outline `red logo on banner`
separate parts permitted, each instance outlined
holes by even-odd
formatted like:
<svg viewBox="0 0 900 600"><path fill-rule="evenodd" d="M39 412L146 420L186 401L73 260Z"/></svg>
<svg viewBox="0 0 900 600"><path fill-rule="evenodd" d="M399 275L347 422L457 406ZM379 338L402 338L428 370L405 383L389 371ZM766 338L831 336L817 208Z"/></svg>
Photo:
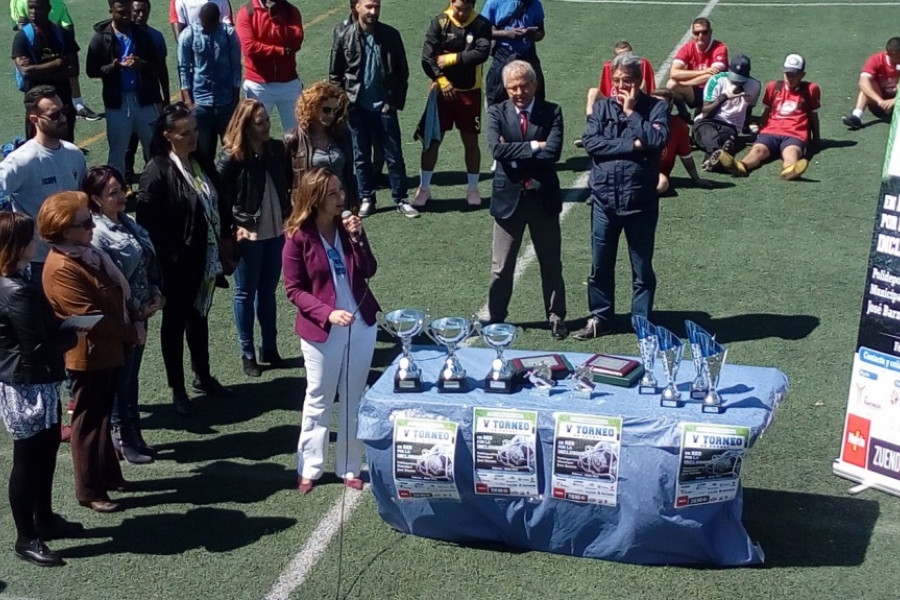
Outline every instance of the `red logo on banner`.
<svg viewBox="0 0 900 600"><path fill-rule="evenodd" d="M401 489L397 491L400 498L410 498L411 496L410 492L407 490Z"/></svg>
<svg viewBox="0 0 900 600"><path fill-rule="evenodd" d="M677 507L681 507L685 506L689 504L689 500L688 496L681 496L676 499L676 503L675 506Z"/></svg>
<svg viewBox="0 0 900 600"><path fill-rule="evenodd" d="M862 468L866 468L867 450L871 421L848 412L847 418L846 435L844 442L842 456L842 460L848 463L858 466Z"/></svg>
<svg viewBox="0 0 900 600"><path fill-rule="evenodd" d="M479 493L484 494L488 493L489 489L488 485L483 483L476 483L475 487L476 489L476 493Z"/></svg>
<svg viewBox="0 0 900 600"><path fill-rule="evenodd" d="M554 498L566 499L566 493L564 489L562 488L554 487L552 491L552 494Z"/></svg>

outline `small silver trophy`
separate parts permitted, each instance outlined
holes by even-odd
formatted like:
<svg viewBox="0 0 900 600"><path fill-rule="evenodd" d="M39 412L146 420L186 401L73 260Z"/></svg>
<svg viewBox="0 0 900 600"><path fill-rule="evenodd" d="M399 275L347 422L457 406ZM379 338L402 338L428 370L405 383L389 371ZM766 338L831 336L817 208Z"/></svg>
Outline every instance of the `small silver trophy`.
<svg viewBox="0 0 900 600"><path fill-rule="evenodd" d="M691 385L690 395L691 399L697 400L701 400L706 396L707 390L707 379L704 370L704 365L700 345L700 339L701 335L712 337L702 328L694 322L689 320L685 320L685 325L690 346L692 360L695 370L695 377Z"/></svg>
<svg viewBox="0 0 900 600"><path fill-rule="evenodd" d="M725 363L728 350L723 347L708 333L700 337L700 348L706 376L707 391L702 401L702 412L719 414L724 411L722 400L716 389L720 378L721 370Z"/></svg>
<svg viewBox="0 0 900 600"><path fill-rule="evenodd" d="M398 309L385 314L380 312L376 315L377 324L388 333L399 338L401 342L402 356L398 364L394 379L394 393L422 392L421 371L411 356L411 347L412 339L422 331L428 319L428 313L414 309Z"/></svg>
<svg viewBox="0 0 900 600"><path fill-rule="evenodd" d="M660 397L660 403L661 407L680 408L683 404L681 394L676 385L676 378L684 351L684 345L681 339L669 330L657 326L657 334L659 341L660 356L662 361L667 384Z"/></svg>
<svg viewBox="0 0 900 600"><path fill-rule="evenodd" d="M639 315L632 315L632 326L637 336L641 359L644 367L644 373L638 385L638 394L656 394L658 390L658 383L653 373L654 364L659 348L659 339L657 335L657 329L646 317Z"/></svg>
<svg viewBox="0 0 900 600"><path fill-rule="evenodd" d="M552 373L549 365L541 364L526 373L526 376L533 387L530 394L542 397L549 397L556 384L552 377Z"/></svg>
<svg viewBox="0 0 900 600"><path fill-rule="evenodd" d="M593 380L593 374L589 365L581 365L576 367L573 373L566 378L572 383L572 390L571 394L574 399L590 400L597 384Z"/></svg>
<svg viewBox="0 0 900 600"><path fill-rule="evenodd" d="M491 368L484 380L484 391L490 393L512 393L515 389L515 382L514 373L508 362L503 356L503 350L514 342L519 332L518 328L514 325L506 323L498 323L482 326L476 322L476 329L480 334L485 343L496 350L497 355L491 364Z"/></svg>
<svg viewBox="0 0 900 600"><path fill-rule="evenodd" d="M453 317L445 317L431 321L426 330L426 334L438 344L446 347L448 352L439 376L438 387L438 392L464 392L468 391L466 372L455 353L459 343L471 336L474 332L477 321L473 318Z"/></svg>

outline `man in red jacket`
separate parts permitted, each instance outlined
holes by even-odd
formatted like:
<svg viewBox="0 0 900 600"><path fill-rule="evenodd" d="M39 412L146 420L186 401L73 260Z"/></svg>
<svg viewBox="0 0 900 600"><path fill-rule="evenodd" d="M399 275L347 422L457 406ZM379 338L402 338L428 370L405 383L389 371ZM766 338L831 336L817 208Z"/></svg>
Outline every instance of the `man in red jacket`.
<svg viewBox="0 0 900 600"><path fill-rule="evenodd" d="M300 11L286 0L251 0L248 4L241 7L237 15L237 31L244 60L245 79L242 86L247 98L256 99L263 103L269 115L273 116L273 109L277 107L284 132L295 128L294 104L304 87L297 75L296 56L302 45L304 33Z"/></svg>

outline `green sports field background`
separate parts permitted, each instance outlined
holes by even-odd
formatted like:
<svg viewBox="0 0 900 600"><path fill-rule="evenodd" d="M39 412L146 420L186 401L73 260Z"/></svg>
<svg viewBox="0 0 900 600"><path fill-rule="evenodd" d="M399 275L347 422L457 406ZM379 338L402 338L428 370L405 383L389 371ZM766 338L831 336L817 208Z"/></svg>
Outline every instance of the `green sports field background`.
<svg viewBox="0 0 900 600"><path fill-rule="evenodd" d="M394 533L379 519L370 492L290 598L317 599L340 597L383 600L446 598L507 599L805 599L861 597L889 600L897 597L896 556L900 555L900 506L897 498L871 491L852 498L845 492L851 484L831 475L831 461L838 454L868 250L888 127L880 122L851 134L839 122L855 99L857 75L864 60L897 33L898 5L844 2L744 2L724 0L711 9L715 37L753 59L753 75L763 81L779 77L784 54L800 51L807 59L808 78L822 86L822 136L828 141L801 182L783 183L772 165L741 181L715 174L716 190L691 189L681 165L673 173L678 194L664 199L657 239L658 289L655 320L680 332L684 317L697 320L729 348L729 362L777 366L790 377L791 391L768 433L756 444L744 466L744 522L767 553L765 568L707 569L636 566L500 548L468 548ZM60 451L55 492L57 511L86 525L88 538L52 542L69 564L60 569L42 570L14 559L14 529L5 501L0 503L0 597L75 600L233 598L264 598L342 493L340 484L324 485L305 498L295 494L294 449L305 380L302 368L266 372L258 381L242 376L228 291L217 296L211 319L212 371L239 394L226 400L199 397L199 413L189 420L174 415L166 387L156 332L151 333L141 380L144 422L149 440L163 450L160 460L148 466L123 465L126 477L141 483L139 492L119 495L125 510L108 516L93 513L75 503L67 447ZM469 315L486 303L492 222L486 209L465 211L461 145L452 133L443 147L431 203L421 218L412 221L386 209L365 221L381 268L371 284L383 307L421 306L436 315ZM569 143L582 132L584 89L593 84L615 41L625 38L659 70L705 2L598 3L545 0L548 35L539 46L551 98L564 108L567 144L558 169L564 186L572 187L588 165L583 153ZM412 192L416 183L419 149L411 134L423 107L427 80L417 65L427 20L446 6L444 0L383 0L382 19L402 31L412 71L409 100L401 121ZM634 335L624 333L592 342L552 342L543 326L538 273L533 266L525 271L510 306L510 318L527 329L515 346L522 348L635 353ZM589 271L589 212L581 190L566 193L571 205L562 224L570 322L587 316L585 280ZM308 31L298 59L301 78L307 84L325 77L333 25L346 16L346 1L306 0L299 3ZM11 60L0 93L0 140L7 141L22 129L21 95L14 89ZM102 0L68 0L85 58L90 24L107 14ZM90 149L89 164L105 163L104 123L78 122L76 139ZM292 332L293 309L278 295L281 354L297 358L300 346ZM630 270L623 250L618 272L617 306L628 308ZM374 379L398 349L383 336L373 363ZM6 480L12 458L9 437L0 435L0 480ZM91 108L102 110L98 83L82 78L83 94ZM157 0L151 21L171 39L164 2ZM2 29L0 46L10 48L12 31ZM169 59L173 90L177 89L173 54ZM481 193L490 193L489 175L482 175ZM489 173L485 144L482 173Z"/></svg>

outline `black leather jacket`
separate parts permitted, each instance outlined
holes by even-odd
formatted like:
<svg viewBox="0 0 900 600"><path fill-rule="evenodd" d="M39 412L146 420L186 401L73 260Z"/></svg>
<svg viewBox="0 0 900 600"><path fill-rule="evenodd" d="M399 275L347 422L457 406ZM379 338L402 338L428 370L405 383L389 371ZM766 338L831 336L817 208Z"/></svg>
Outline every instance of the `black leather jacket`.
<svg viewBox="0 0 900 600"><path fill-rule="evenodd" d="M291 160L282 140L270 139L265 145L262 152L258 155L251 156L242 161L238 161L228 152L223 149L216 162L216 166L221 184L219 188L223 204L231 209L235 224L251 231L256 231L261 210L261 202L264 196L267 172L272 180L277 193L282 214L285 219L291 214L291 204L289 194L292 184L292 172Z"/></svg>
<svg viewBox="0 0 900 600"><path fill-rule="evenodd" d="M342 87L346 92L351 103L356 103L363 75L361 71L363 64L362 33L357 22L341 24L334 28L329 73L330 81ZM399 110L404 110L408 88L409 71L405 51L400 33L392 27L379 22L375 24L374 37L381 50L382 77L385 100L390 107Z"/></svg>
<svg viewBox="0 0 900 600"><path fill-rule="evenodd" d="M77 334L73 331L60 331L59 326L61 322L54 314L49 304L38 286L25 280L23 276L18 274L0 278L0 381L19 384L31 384L59 382L65 380L64 353L77 344Z"/></svg>

